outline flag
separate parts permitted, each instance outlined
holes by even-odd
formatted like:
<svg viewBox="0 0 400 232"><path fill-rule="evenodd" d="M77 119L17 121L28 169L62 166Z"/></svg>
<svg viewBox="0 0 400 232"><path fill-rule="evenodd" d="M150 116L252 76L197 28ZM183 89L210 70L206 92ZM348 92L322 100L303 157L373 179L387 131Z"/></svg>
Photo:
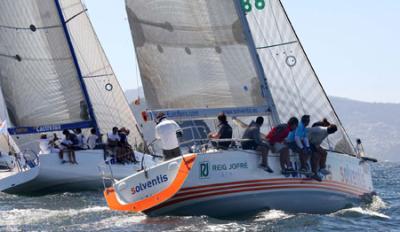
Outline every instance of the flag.
<svg viewBox="0 0 400 232"><path fill-rule="evenodd" d="M4 121L0 121L0 134L4 134L8 132L7 129L7 123L5 119Z"/></svg>

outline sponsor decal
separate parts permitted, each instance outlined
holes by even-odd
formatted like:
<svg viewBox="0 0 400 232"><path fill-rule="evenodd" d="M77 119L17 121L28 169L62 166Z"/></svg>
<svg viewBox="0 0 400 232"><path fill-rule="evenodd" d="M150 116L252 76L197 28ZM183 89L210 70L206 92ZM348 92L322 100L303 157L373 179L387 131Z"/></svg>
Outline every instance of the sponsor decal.
<svg viewBox="0 0 400 232"><path fill-rule="evenodd" d="M234 172L245 169L248 169L248 162L223 163L213 164L206 161L200 163L200 170L199 176L201 179L205 179L209 177L211 173L213 173L219 176L225 177L228 176L232 176Z"/></svg>
<svg viewBox="0 0 400 232"><path fill-rule="evenodd" d="M139 182L138 184L131 188L131 194L134 195L141 192L152 188L160 184L168 181L168 177L169 176L160 174L156 178L149 180L145 182Z"/></svg>
<svg viewBox="0 0 400 232"><path fill-rule="evenodd" d="M36 128L36 131L40 133L40 132L55 131L61 131L61 125L47 125L45 126L40 126Z"/></svg>
<svg viewBox="0 0 400 232"><path fill-rule="evenodd" d="M209 163L207 162L203 162L201 163L200 164L200 178L208 178L209 174Z"/></svg>
<svg viewBox="0 0 400 232"><path fill-rule="evenodd" d="M232 170L243 169L247 169L248 167L248 166L247 162L236 162L238 163L222 164L213 164L212 166L212 170L215 171L223 171Z"/></svg>

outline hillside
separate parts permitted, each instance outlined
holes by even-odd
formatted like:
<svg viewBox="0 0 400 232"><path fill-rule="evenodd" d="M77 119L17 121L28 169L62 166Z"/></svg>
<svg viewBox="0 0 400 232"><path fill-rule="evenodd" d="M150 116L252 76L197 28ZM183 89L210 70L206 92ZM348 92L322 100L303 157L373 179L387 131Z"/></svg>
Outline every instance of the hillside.
<svg viewBox="0 0 400 232"><path fill-rule="evenodd" d="M380 159L394 161L400 161L400 104L372 103L362 102L343 98L331 97L331 100L344 125L351 137L356 138L361 138L369 155Z"/></svg>

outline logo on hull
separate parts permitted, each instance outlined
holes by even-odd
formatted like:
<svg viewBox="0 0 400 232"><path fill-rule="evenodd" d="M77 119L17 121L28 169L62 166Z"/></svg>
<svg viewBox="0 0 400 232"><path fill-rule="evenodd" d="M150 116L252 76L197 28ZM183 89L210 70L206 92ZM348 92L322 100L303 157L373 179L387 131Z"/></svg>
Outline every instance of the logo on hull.
<svg viewBox="0 0 400 232"><path fill-rule="evenodd" d="M148 190L158 185L168 181L168 176L166 175L161 175L163 174L157 176L157 177L147 181L148 182L139 182L135 187L134 185L131 189L131 194L134 195L137 193L147 190Z"/></svg>
<svg viewBox="0 0 400 232"><path fill-rule="evenodd" d="M200 178L208 178L209 174L209 163L207 162L201 162L200 165Z"/></svg>

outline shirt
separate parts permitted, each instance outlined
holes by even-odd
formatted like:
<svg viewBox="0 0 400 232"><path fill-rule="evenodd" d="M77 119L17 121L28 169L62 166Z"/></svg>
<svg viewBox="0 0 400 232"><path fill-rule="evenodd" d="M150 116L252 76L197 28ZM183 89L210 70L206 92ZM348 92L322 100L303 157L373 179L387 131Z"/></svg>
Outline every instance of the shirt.
<svg viewBox="0 0 400 232"><path fill-rule="evenodd" d="M179 147L179 142L176 133L178 131L182 129L179 126L175 121L167 119L163 119L160 123L156 125L155 130L155 137L161 141L161 146L163 150L171 150L176 148Z"/></svg>
<svg viewBox="0 0 400 232"><path fill-rule="evenodd" d="M287 140L289 143L296 142L297 146L302 149L304 145L309 148L309 144L307 134L307 129L301 121L295 131L291 131L288 136L287 139Z"/></svg>
<svg viewBox="0 0 400 232"><path fill-rule="evenodd" d="M221 123L218 125L219 129L218 133L220 136L219 140L220 139L231 139L233 134L232 127L226 122L222 123ZM232 141L228 141L224 142L218 142L217 144L222 147L227 148L230 146L231 142Z"/></svg>
<svg viewBox="0 0 400 232"><path fill-rule="evenodd" d="M73 142L70 140L64 138L61 142L60 147L64 149L65 148L67 148L67 145L73 145Z"/></svg>
<svg viewBox="0 0 400 232"><path fill-rule="evenodd" d="M39 139L39 143L40 153L43 154L47 154L51 153L51 148L49 144L49 140L47 139Z"/></svg>
<svg viewBox="0 0 400 232"><path fill-rule="evenodd" d="M85 138L83 134L76 134L78 142L78 144L75 144L80 147L84 147L85 143Z"/></svg>
<svg viewBox="0 0 400 232"><path fill-rule="evenodd" d="M318 146L320 146L324 139L325 139L329 136L328 135L327 127L313 127L308 129L308 138L311 144Z"/></svg>
<svg viewBox="0 0 400 232"><path fill-rule="evenodd" d="M289 134L290 132L290 127L287 125L289 124L281 124L273 128L272 129L268 134L266 137L268 141L272 144L277 143L282 143Z"/></svg>
<svg viewBox="0 0 400 232"><path fill-rule="evenodd" d="M120 136L117 134L113 134L113 132L109 132L107 135L108 139L112 141L120 141Z"/></svg>
<svg viewBox="0 0 400 232"><path fill-rule="evenodd" d="M242 145L245 144L249 145L252 144L256 145L257 146L263 144L260 133L260 126L255 122L253 120L245 131L242 138L245 139L249 139L252 141L243 142Z"/></svg>
<svg viewBox="0 0 400 232"><path fill-rule="evenodd" d="M70 135L70 141L72 141L73 145L79 145L79 143L78 136L76 134L72 133Z"/></svg>
<svg viewBox="0 0 400 232"><path fill-rule="evenodd" d="M120 142L124 144L128 144L127 137L127 135L123 133L121 133L119 134L120 138Z"/></svg>
<svg viewBox="0 0 400 232"><path fill-rule="evenodd" d="M90 149L94 149L97 143L98 136L94 134L93 134L89 135L89 136L87 140L87 144L89 148Z"/></svg>

